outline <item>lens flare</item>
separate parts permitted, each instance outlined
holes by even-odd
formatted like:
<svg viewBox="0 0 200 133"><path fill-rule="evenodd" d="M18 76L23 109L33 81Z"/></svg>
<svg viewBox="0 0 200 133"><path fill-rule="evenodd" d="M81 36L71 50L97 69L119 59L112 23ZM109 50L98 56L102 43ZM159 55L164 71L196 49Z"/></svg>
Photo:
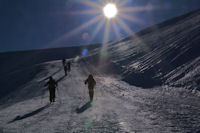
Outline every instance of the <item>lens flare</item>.
<svg viewBox="0 0 200 133"><path fill-rule="evenodd" d="M86 32L85 31L82 35L82 39L85 40L87 40L89 36L90 35Z"/></svg>
<svg viewBox="0 0 200 133"><path fill-rule="evenodd" d="M85 48L82 53L82 56L86 56L88 52L87 48L86 50Z"/></svg>
<svg viewBox="0 0 200 133"><path fill-rule="evenodd" d="M79 2L90 7L86 10L85 11L81 10L79 11L74 11L68 12L72 15L91 15L94 17L93 18L84 23L68 32L64 34L49 44L51 46L65 41L66 40L74 36L80 34L78 33L83 32L86 28L88 32L89 25L90 26L97 24L96 29L95 27L93 31L91 34L91 30L89 33L85 32L81 36L83 40L90 44L97 36L101 31L104 35L102 37L102 43L105 44L110 41L110 35L111 37L113 30L116 37L117 35L117 39L119 39L122 37L121 30L123 30L129 35L133 35L134 32L132 31L128 25L127 21L132 22L135 24L144 25L145 22L138 18L136 16L135 12L147 11L151 10L160 9L160 6L159 8L151 5L143 6L128 6L128 4L130 0L100 0L96 1L88 0L81 0L77 1Z"/></svg>

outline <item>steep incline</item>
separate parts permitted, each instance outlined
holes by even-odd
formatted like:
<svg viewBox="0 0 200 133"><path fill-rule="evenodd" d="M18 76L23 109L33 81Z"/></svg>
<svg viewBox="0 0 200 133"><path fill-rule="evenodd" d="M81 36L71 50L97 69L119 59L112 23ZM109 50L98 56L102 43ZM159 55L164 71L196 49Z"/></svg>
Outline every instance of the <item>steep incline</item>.
<svg viewBox="0 0 200 133"><path fill-rule="evenodd" d="M166 84L178 86L187 87L191 89L200 89L200 68L199 64L200 54L200 22L199 24L200 16L200 10L198 10L162 23L146 29L132 36L122 40L118 42L110 43L104 46L104 50L107 50L110 59L123 69L123 80L133 85L149 88L157 85Z"/></svg>

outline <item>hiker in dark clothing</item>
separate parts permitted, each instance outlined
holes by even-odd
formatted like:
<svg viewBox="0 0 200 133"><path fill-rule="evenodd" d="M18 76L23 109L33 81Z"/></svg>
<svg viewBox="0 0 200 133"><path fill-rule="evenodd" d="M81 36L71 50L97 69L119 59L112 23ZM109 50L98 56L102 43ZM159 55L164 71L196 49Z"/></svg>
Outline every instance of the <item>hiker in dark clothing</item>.
<svg viewBox="0 0 200 133"><path fill-rule="evenodd" d="M71 64L70 60L67 64L68 72L70 72L71 68Z"/></svg>
<svg viewBox="0 0 200 133"><path fill-rule="evenodd" d="M68 69L66 63L64 67L65 76L67 76L67 71Z"/></svg>
<svg viewBox="0 0 200 133"><path fill-rule="evenodd" d="M62 60L63 68L66 64L66 60L64 59L63 59Z"/></svg>
<svg viewBox="0 0 200 133"><path fill-rule="evenodd" d="M64 67L65 76L67 76L67 69L68 71L66 61L65 59L62 59L63 69Z"/></svg>
<svg viewBox="0 0 200 133"><path fill-rule="evenodd" d="M49 78L49 80L45 85L46 87L47 85L49 90L50 96L49 98L50 102L50 103L55 102L55 90L57 86L57 83L56 82L52 77L51 75Z"/></svg>
<svg viewBox="0 0 200 133"><path fill-rule="evenodd" d="M85 79L85 84L88 84L88 87L90 99L91 103L93 101L94 89L95 84L96 86L96 82L91 74L90 74L86 80Z"/></svg>

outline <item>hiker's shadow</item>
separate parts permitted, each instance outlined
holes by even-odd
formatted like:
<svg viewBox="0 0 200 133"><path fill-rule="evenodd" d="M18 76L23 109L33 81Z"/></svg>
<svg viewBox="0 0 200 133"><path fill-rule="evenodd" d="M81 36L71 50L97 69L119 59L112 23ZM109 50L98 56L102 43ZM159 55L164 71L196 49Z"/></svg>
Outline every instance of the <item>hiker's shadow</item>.
<svg viewBox="0 0 200 133"><path fill-rule="evenodd" d="M39 108L36 110L26 114L22 116L19 115L15 117L12 121L11 121L7 123L12 123L16 121L24 119L35 115L47 108L49 107L49 104L48 104L44 106L40 108Z"/></svg>
<svg viewBox="0 0 200 133"><path fill-rule="evenodd" d="M76 109L76 113L79 113L77 114L82 113L86 110L91 107L91 102L90 101L88 102L81 107Z"/></svg>
<svg viewBox="0 0 200 133"><path fill-rule="evenodd" d="M56 81L57 83L63 80L66 76L63 76L61 77Z"/></svg>

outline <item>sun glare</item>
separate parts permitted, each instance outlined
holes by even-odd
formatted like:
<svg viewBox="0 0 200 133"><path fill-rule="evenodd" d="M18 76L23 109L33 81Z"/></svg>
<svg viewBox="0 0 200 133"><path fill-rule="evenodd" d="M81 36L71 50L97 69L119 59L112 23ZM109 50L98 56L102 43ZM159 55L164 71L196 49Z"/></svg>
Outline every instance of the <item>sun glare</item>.
<svg viewBox="0 0 200 133"><path fill-rule="evenodd" d="M104 14L108 19L113 18L117 15L118 11L116 6L117 5L110 3L106 5L103 9Z"/></svg>
<svg viewBox="0 0 200 133"><path fill-rule="evenodd" d="M120 30L126 31L125 32L129 35L130 35L134 33L131 29L126 22L127 21L139 24L142 24L143 22L135 16L135 12L153 10L157 8L150 6L128 6L129 0L100 0L97 2L95 2L91 0L80 0L79 2L90 7L91 9L76 11L69 12L75 15L75 14L80 15L94 15L96 16L81 25L72 30L72 31L68 32L53 42L52 41L52 45L65 40L77 34L78 34L85 29L87 29L89 25L94 25L92 24L98 23L96 27L93 31L93 32L89 38L88 43L90 44L100 31L104 28L104 31L102 39L103 44L107 43L109 41L111 33L112 32L114 31L115 36L119 39L121 38L121 34ZM83 39L87 40L89 35L89 34L84 31L82 35Z"/></svg>

